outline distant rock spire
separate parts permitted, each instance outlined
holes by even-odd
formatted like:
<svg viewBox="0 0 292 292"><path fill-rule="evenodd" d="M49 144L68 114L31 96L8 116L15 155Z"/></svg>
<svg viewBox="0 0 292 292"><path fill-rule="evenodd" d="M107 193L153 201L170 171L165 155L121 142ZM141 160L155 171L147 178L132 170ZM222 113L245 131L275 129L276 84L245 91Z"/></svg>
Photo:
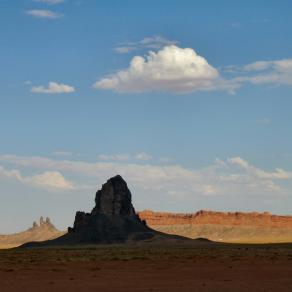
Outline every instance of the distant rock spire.
<svg viewBox="0 0 292 292"><path fill-rule="evenodd" d="M51 221L49 217L46 217L46 221L45 221L47 225L51 225Z"/></svg>
<svg viewBox="0 0 292 292"><path fill-rule="evenodd" d="M41 216L40 219L40 226L44 225L45 223L44 218L43 220L43 216Z"/></svg>

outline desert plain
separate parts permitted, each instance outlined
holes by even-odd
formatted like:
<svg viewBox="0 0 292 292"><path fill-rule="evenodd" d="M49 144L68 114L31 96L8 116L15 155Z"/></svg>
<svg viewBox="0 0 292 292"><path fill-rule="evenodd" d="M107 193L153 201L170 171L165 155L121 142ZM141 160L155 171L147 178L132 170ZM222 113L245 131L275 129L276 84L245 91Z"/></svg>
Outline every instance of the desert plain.
<svg viewBox="0 0 292 292"><path fill-rule="evenodd" d="M149 243L124 245L109 245L77 247L31 248L21 248L0 250L0 292L21 291L110 291L292 291L292 244L262 244L258 245L234 244L218 244L200 240L186 243L163 245Z"/></svg>

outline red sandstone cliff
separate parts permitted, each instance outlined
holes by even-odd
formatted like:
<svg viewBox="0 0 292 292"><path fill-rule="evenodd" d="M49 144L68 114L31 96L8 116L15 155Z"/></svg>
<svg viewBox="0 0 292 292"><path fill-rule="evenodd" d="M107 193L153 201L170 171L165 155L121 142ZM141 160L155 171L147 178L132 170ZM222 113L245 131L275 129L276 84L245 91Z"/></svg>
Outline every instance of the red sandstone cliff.
<svg viewBox="0 0 292 292"><path fill-rule="evenodd" d="M175 234L192 238L204 237L214 241L244 243L269 243L292 242L292 216L282 216L272 215L267 212L261 213L253 212L249 213L237 212L226 212L200 211L190 214L177 213L155 212L148 210L139 212L140 218L146 221L149 226L159 231L171 234Z"/></svg>
<svg viewBox="0 0 292 292"><path fill-rule="evenodd" d="M270 227L288 228L292 228L292 216L283 216L273 215L267 212L262 213L254 212L247 213L241 212L224 212L206 211L202 210L195 213L191 213L187 214L181 213L154 212L149 210L145 210L139 213L140 218L146 221L147 224L151 226L160 225L176 225L189 224L193 225L208 224L224 225L235 226L247 226Z"/></svg>

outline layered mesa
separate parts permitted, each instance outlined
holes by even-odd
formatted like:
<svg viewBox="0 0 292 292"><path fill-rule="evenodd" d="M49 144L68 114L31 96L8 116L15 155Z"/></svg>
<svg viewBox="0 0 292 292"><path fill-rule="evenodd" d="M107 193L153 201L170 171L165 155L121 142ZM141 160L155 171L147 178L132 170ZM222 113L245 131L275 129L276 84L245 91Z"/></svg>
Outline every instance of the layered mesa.
<svg viewBox="0 0 292 292"><path fill-rule="evenodd" d="M283 216L273 215L267 212L262 213L254 212L249 213L239 212L226 212L200 211L188 214L179 213L155 212L148 210L139 212L140 218L146 222L152 228L162 232L184 236L192 238L204 237L214 241L225 242L254 243L292 242L292 216Z"/></svg>

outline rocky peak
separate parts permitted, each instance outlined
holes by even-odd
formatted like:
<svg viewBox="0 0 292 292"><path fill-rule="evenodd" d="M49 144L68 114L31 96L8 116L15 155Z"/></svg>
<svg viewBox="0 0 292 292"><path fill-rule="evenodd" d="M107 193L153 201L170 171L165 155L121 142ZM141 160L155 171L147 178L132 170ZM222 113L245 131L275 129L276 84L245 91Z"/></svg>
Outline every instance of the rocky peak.
<svg viewBox="0 0 292 292"><path fill-rule="evenodd" d="M134 208L131 201L131 193L127 185L122 176L118 175L111 178L103 185L101 189L97 191L95 199L95 206L91 213L87 213L79 211L76 213L73 228L68 227L68 233L54 240L45 242L39 245L32 243L27 246L39 246L92 244L124 243L128 242L162 240L184 240L186 238L160 233L148 227L145 221L141 220L139 216L135 212Z"/></svg>
<svg viewBox="0 0 292 292"><path fill-rule="evenodd" d="M48 217L46 217L46 221L44 222L48 225L51 225L52 224L50 218Z"/></svg>
<svg viewBox="0 0 292 292"><path fill-rule="evenodd" d="M95 199L95 206L92 212L93 216L95 214L114 215L129 216L135 215L135 211L131 201L132 196L130 191L128 188L127 184L121 176L117 174L117 176L111 178L104 184L102 186L101 190L97 191Z"/></svg>
<svg viewBox="0 0 292 292"><path fill-rule="evenodd" d="M33 222L32 229L37 229L43 227L55 228L53 224L52 225L51 221L49 217L46 217L45 221L44 218L44 217L42 215L39 220L39 224L35 221Z"/></svg>
<svg viewBox="0 0 292 292"><path fill-rule="evenodd" d="M113 243L117 243L124 242L128 240L145 240L153 237L157 233L150 229L136 214L131 201L131 193L128 188L127 184L121 176L117 175L109 179L106 183L102 185L101 189L96 192L95 205L91 213L87 213L78 211L76 214L73 228L68 227L68 237L64 236L64 240L73 240L77 242Z"/></svg>

